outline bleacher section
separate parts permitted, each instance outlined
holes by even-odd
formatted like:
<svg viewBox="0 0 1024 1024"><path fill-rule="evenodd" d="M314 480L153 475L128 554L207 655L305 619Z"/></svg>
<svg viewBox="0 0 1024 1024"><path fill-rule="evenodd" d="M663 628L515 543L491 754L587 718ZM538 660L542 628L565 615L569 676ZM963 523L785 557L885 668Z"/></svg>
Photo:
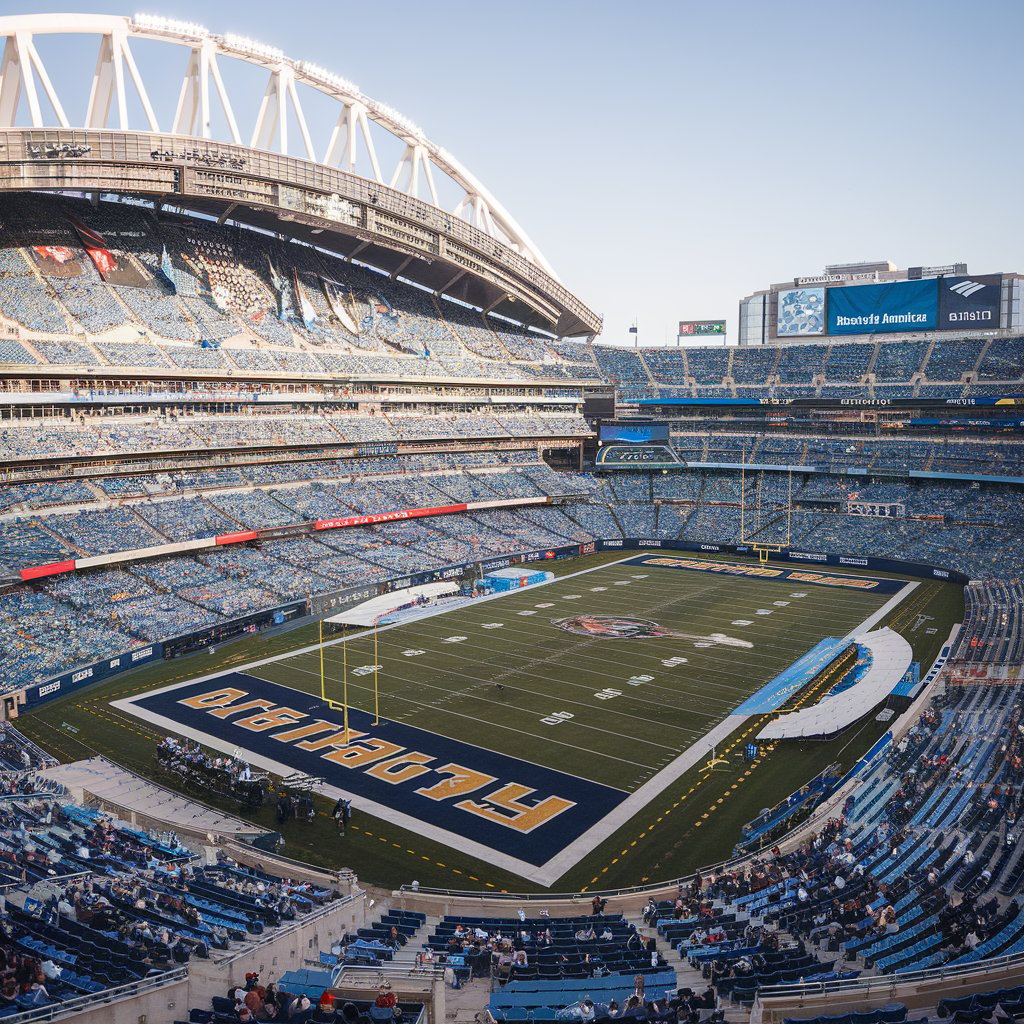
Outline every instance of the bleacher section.
<svg viewBox="0 0 1024 1024"><path fill-rule="evenodd" d="M9 322L36 334L86 334L90 344L43 337L39 355L48 365L183 368L226 371L317 374L360 371L406 377L529 379L594 379L597 374L592 354L583 345L551 341L448 301L436 302L429 293L310 248L276 241L267 236L107 202L96 208L70 198L9 196L0 201L0 276L6 284L0 312ZM83 251L68 218L73 217L104 236L120 270L105 282ZM37 364L41 361L15 340L2 340L0 358L10 363ZM302 290L301 299L293 294L295 279Z"/></svg>
<svg viewBox="0 0 1024 1024"><path fill-rule="evenodd" d="M0 777L0 877L7 887L0 934L0 1014L5 1017L28 1011L88 1008L90 998L104 999L112 993L133 992L180 977L180 967L194 958L209 959L331 904L338 894L243 866L220 854L214 863L204 863L172 833L148 833L67 799L62 787L30 773L48 762L7 724L0 755L15 772Z"/></svg>

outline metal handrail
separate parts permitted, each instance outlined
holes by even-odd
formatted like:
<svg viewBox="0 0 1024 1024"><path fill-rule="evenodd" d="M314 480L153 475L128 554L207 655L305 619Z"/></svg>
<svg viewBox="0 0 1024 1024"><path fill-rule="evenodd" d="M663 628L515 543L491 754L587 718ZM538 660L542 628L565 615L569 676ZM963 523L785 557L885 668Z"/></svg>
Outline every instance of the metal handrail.
<svg viewBox="0 0 1024 1024"><path fill-rule="evenodd" d="M31 1022L52 1020L79 1011L86 1011L100 1004L138 995L145 991L188 979L188 970L185 966L164 972L157 977L145 978L119 986L50 1004L20 1013L7 1016L3 1019L10 1024L27 1024Z"/></svg>
<svg viewBox="0 0 1024 1024"><path fill-rule="evenodd" d="M250 957L256 949L269 944L335 912L364 895L364 891L360 890L333 901L308 913L284 926L265 932L254 940L245 942L245 946L226 958L216 958L217 964L230 965L243 958Z"/></svg>
<svg viewBox="0 0 1024 1024"><path fill-rule="evenodd" d="M757 998L759 1002L769 998L856 993L865 997L873 991L894 989L906 984L930 983L963 976L983 975L1024 965L1024 951L957 965L948 965L915 971L853 979L816 982L799 982L782 985L759 987Z"/></svg>

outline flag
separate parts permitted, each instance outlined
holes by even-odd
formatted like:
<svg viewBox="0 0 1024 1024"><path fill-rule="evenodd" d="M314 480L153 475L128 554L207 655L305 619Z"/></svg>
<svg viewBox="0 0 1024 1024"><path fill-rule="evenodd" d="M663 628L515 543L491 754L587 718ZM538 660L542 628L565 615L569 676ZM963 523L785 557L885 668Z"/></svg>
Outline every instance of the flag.
<svg viewBox="0 0 1024 1024"><path fill-rule="evenodd" d="M163 246L161 255L160 266L161 271L171 288L173 293L177 293L177 282L174 268L168 252L166 246Z"/></svg>
<svg viewBox="0 0 1024 1024"><path fill-rule="evenodd" d="M118 269L117 261L107 247L107 243L99 233L90 228L80 220L66 213L66 218L75 230L87 253L104 281L112 273Z"/></svg>
<svg viewBox="0 0 1024 1024"><path fill-rule="evenodd" d="M292 274L292 278L298 313L304 325L308 328L314 324L317 318L315 310L305 293L303 289L297 272L293 267Z"/></svg>

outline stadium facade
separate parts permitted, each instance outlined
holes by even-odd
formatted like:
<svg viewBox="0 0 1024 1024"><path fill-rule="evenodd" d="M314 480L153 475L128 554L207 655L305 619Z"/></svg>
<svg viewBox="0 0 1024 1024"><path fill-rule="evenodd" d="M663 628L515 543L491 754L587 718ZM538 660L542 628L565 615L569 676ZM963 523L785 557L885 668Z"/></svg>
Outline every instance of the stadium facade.
<svg viewBox="0 0 1024 1024"><path fill-rule="evenodd" d="M859 340L879 335L908 340L930 336L933 332L954 331L965 336L982 337L1024 330L1024 312L1021 305L1024 277L1018 273L990 273L969 275L966 263L913 267L902 271L889 261L828 265L821 274L796 277L748 295L739 302L738 344L744 346L761 345L771 342L796 343L814 338L841 338Z"/></svg>

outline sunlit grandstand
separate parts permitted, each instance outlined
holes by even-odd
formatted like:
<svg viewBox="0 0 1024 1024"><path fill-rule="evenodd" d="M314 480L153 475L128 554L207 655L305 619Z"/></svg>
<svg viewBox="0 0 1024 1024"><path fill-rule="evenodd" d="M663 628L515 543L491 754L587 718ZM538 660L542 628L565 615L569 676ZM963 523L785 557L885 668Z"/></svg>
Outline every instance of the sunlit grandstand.
<svg viewBox="0 0 1024 1024"><path fill-rule="evenodd" d="M911 284L921 301L1001 310L986 330L849 334L781 326L798 301L758 292L773 329L740 346L628 347L600 340L601 317L570 290L497 197L413 123L335 74L251 40L157 17L17 15L0 18L0 631L0 876L0 1018L212 1024L261 1020L493 1024L499 1021L614 1020L899 1024L953 1015L960 1024L1014 1021L1024 1003L1024 845L1016 841L1022 805L1024 646L1024 338L1017 328L1020 275L964 286L960 266L840 282L843 290ZM81 124L47 71L48 44L71 34L100 50ZM263 103L246 125L229 64L261 76ZM135 59L142 48L169 47L188 62L183 79L159 80L162 63ZM325 136L304 112L331 104Z"/></svg>

